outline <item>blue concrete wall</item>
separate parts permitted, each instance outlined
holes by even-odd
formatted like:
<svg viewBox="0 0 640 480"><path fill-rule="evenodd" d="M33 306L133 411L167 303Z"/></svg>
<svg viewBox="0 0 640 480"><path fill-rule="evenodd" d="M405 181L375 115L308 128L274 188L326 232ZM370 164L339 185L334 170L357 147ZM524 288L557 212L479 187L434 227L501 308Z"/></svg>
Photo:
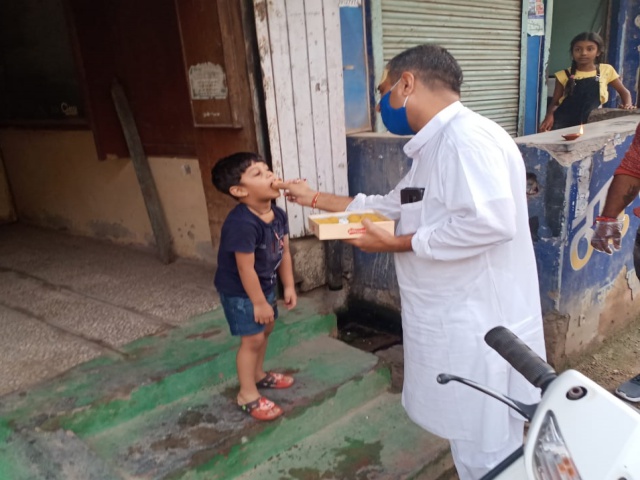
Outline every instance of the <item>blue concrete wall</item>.
<svg viewBox="0 0 640 480"><path fill-rule="evenodd" d="M640 29L636 24L636 19L640 14L640 0L611 0L610 33L607 51L607 61L614 66L620 75L622 83L630 90L634 103L638 103L638 70L640 63L638 52L640 45ZM616 92L610 88L610 100L605 106L613 108L617 107Z"/></svg>
<svg viewBox="0 0 640 480"><path fill-rule="evenodd" d="M349 194L354 195L358 193L373 194L386 194L392 189L410 168L410 161L404 154L402 148L409 138L384 134L371 134L354 135L347 137L347 146ZM354 249L354 273L350 292L356 299L378 303L386 307L399 309L399 294L392 254L370 254Z"/></svg>
<svg viewBox="0 0 640 480"><path fill-rule="evenodd" d="M631 141L632 135L628 134L613 147L603 139L602 146L592 151L585 158L582 151L569 155L570 164L566 165L567 159L547 150L543 145L526 145L526 136L518 139L528 173L536 176L538 184L538 193L528 197L530 222L538 266L541 298L543 313L557 312L563 315L574 315L577 303L594 304L600 303L599 291L612 283L623 268L634 269L632 255L606 255L593 251L589 241L595 217L599 215L614 171ZM623 240L623 252L633 252L634 235L624 235ZM635 231L639 220L632 214L625 224ZM629 215L632 207L628 207Z"/></svg>

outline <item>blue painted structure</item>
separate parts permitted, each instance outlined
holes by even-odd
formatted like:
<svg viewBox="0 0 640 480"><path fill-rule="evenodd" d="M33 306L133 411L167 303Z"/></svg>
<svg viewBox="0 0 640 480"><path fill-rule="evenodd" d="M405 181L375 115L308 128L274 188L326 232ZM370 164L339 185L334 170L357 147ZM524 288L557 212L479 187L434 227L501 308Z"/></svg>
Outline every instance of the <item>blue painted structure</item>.
<svg viewBox="0 0 640 480"><path fill-rule="evenodd" d="M351 196L361 192L368 194L387 194L409 170L411 163L410 159L404 155L402 148L410 137L401 137L385 133L369 133L347 137L347 149L349 192ZM354 273L350 293L358 299L380 304L386 307L399 309L400 302L394 263L392 254L368 254L354 248L353 257Z"/></svg>
<svg viewBox="0 0 640 480"><path fill-rule="evenodd" d="M541 99L541 81L544 81L545 77L542 64L542 49L544 37L527 35L526 83L525 90L524 135L533 134L537 132L541 102L546 99Z"/></svg>
<svg viewBox="0 0 640 480"><path fill-rule="evenodd" d="M611 5L609 45L607 51L608 62L614 66L620 75L622 82L631 92L633 101L637 103L639 86L638 71L640 67L640 57L638 48L640 47L640 29L636 24L636 18L640 16L640 0L612 0ZM606 105L612 108L616 108L615 91L610 90L610 100Z"/></svg>
<svg viewBox="0 0 640 480"><path fill-rule="evenodd" d="M529 174L538 185L537 192L529 196L530 224L538 268L542 309L545 320L562 318L560 330L555 324L554 332L564 336L562 348L554 353L561 356L579 351L594 340L606 335L610 328L619 326L634 318L640 310L640 306L631 302L633 292L639 287L633 263L633 250L636 231L640 222L631 212L637 201L627 206L621 251L611 256L593 250L590 244L593 223L603 207L613 174L630 145L639 117L631 116L590 124L585 135L576 141L569 143L562 140L559 132L550 132L517 139Z"/></svg>
<svg viewBox="0 0 640 480"><path fill-rule="evenodd" d="M550 358L557 360L581 349L607 332L611 321L621 325L640 314L640 304L631 302L631 292L639 287L633 264L633 248L635 236L640 220L631 214L631 209L639 203L634 201L628 208L621 251L612 256L593 251L589 241L594 219L600 212L614 171L629 146L640 116L635 115L590 124L585 135L575 142L565 142L558 131L516 138L523 155L528 174L530 227L537 261L542 308L548 337L553 337ZM386 194L410 168L410 161L401 150L408 138L382 134L364 134L347 137L349 193ZM392 256L387 254L366 254L355 250L350 295L356 299L399 310L400 304Z"/></svg>
<svg viewBox="0 0 640 480"><path fill-rule="evenodd" d="M347 133L355 132L368 131L372 130L368 76L369 67L368 63L367 46L365 39L365 15L364 6L340 6L340 16L342 47L343 79L345 110L345 121Z"/></svg>

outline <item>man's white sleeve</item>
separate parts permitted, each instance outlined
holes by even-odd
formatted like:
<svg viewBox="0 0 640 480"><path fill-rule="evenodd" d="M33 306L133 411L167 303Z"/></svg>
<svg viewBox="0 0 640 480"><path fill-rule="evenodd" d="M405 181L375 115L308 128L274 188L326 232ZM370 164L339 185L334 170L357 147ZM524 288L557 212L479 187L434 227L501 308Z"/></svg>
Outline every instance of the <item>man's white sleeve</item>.
<svg viewBox="0 0 640 480"><path fill-rule="evenodd" d="M513 239L516 231L516 210L512 192L508 166L505 161L503 151L497 147L492 149L480 148L457 150L445 164L442 190L444 207L447 213L442 220L433 224L419 227L412 239L412 249L420 257L442 260L454 260L467 258L480 254L493 247ZM424 218L429 218L430 212L423 212Z"/></svg>

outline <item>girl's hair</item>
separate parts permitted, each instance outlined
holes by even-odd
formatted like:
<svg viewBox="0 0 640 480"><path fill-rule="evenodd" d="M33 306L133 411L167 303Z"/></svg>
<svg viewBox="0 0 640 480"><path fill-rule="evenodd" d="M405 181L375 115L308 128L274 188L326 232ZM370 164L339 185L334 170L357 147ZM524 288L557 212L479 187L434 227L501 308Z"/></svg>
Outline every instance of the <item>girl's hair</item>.
<svg viewBox="0 0 640 480"><path fill-rule="evenodd" d="M570 73L565 90L566 96L572 95L575 85L575 75L577 68L576 63L573 57L573 49L576 43L580 41L586 41L595 43L598 47L598 54L595 59L595 63L598 64L601 62L601 58L603 54L604 43L602 37L598 34L594 32L582 32L574 37L571 41L570 46L570 53L572 61Z"/></svg>

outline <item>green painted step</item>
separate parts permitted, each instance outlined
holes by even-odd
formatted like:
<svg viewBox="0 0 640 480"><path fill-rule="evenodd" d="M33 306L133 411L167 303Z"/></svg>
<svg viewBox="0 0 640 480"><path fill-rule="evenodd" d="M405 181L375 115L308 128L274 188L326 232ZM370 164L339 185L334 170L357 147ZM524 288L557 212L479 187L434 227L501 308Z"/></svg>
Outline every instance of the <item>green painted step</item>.
<svg viewBox="0 0 640 480"><path fill-rule="evenodd" d="M86 424L95 424L101 418L109 418L118 422L132 418L159 405L169 403L213 384L222 383L235 376L235 356L239 340L229 334L223 311L218 309L193 319L185 326L169 330L138 340L124 347L125 358L102 357L78 366L56 379L42 383L26 392L19 392L0 398L0 443L2 439L2 424L9 425L12 429L38 427L52 431L60 427L69 429L84 428ZM336 328L335 314L319 313L317 302L303 298L296 309L289 312L283 311L270 338L268 356L277 355L298 342L334 332Z"/></svg>
<svg viewBox="0 0 640 480"><path fill-rule="evenodd" d="M293 347L268 362L268 367L294 373L297 381L291 389L264 391L285 409L285 416L271 423L256 422L234 406L237 383L232 381L204 388L170 404L162 405L131 420L120 423L111 421L106 417L99 419L106 424L83 424L68 435L74 442L80 439L101 465L106 465L121 479L232 479L283 451L359 406L384 392L390 383L389 372L373 355L357 350L329 337L318 337ZM33 458L33 445L23 441L24 433L12 435L5 445L11 447L4 457L18 480L61 479L65 476L25 476L13 459ZM46 435L68 433L61 429L54 432L29 432L34 437ZM46 458L60 458L60 451L48 451ZM85 455L86 462L94 462L90 455ZM75 465L82 470L82 463L79 458Z"/></svg>
<svg viewBox="0 0 640 480"><path fill-rule="evenodd" d="M425 431L410 421L401 405L400 394L384 393L376 398L314 434L297 443L285 452L280 453L239 477L238 480L288 480L313 479L351 480L356 479L397 480L423 478L433 480L453 469L448 442Z"/></svg>

